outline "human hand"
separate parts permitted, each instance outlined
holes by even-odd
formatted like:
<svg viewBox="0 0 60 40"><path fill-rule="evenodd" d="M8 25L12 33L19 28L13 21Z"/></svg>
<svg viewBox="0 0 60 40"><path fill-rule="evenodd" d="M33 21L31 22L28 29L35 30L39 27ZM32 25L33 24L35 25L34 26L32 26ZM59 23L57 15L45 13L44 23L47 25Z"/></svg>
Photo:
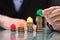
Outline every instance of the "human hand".
<svg viewBox="0 0 60 40"><path fill-rule="evenodd" d="M21 22L25 24L24 25L25 30L27 30L27 22L25 20L21 19L12 18L5 16L3 16L0 18L1 20L0 19L1 23L2 21L1 26L6 29L10 29L10 26L13 24L17 25L16 26L16 28L18 28L18 24Z"/></svg>
<svg viewBox="0 0 60 40"><path fill-rule="evenodd" d="M43 10L44 16L46 18L47 22L53 26L54 30L60 30L60 7L58 6L53 6L55 7L51 7Z"/></svg>

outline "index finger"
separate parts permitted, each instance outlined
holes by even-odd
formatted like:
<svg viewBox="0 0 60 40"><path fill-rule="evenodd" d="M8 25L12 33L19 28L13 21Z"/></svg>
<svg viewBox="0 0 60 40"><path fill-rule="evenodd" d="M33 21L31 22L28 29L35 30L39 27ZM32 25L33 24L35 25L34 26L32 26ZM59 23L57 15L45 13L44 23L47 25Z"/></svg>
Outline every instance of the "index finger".
<svg viewBox="0 0 60 40"><path fill-rule="evenodd" d="M56 9L60 9L60 6L54 6L43 10L43 13L44 15L51 14L52 11Z"/></svg>

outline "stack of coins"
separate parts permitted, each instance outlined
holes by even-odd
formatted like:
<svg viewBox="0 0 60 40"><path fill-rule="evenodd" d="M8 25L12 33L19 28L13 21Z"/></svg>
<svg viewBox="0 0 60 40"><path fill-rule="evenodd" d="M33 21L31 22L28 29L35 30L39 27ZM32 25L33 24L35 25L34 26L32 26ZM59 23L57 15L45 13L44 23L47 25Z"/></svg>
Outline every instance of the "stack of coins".
<svg viewBox="0 0 60 40"><path fill-rule="evenodd" d="M28 31L32 31L33 29L33 18L32 17L28 17L27 20Z"/></svg>
<svg viewBox="0 0 60 40"><path fill-rule="evenodd" d="M11 24L10 27L11 31L16 31L16 25L15 24Z"/></svg>
<svg viewBox="0 0 60 40"><path fill-rule="evenodd" d="M36 19L37 27L37 31L42 31L42 24L43 20L42 22L42 16L43 14L42 9L38 9L36 13L37 14Z"/></svg>
<svg viewBox="0 0 60 40"><path fill-rule="evenodd" d="M24 23L23 22L19 22L18 29L18 31L24 31Z"/></svg>

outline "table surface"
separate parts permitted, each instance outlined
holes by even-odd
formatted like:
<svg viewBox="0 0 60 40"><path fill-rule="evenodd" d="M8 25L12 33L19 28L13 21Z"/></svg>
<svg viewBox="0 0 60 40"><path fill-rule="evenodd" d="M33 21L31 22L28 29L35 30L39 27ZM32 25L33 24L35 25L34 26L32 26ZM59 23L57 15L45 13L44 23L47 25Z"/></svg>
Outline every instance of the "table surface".
<svg viewBox="0 0 60 40"><path fill-rule="evenodd" d="M0 40L59 40L60 38L60 33L55 33L54 31L53 36L51 32L50 36L51 34L52 36L50 38L48 38L46 33L42 32L24 32L26 33L22 32L14 32L7 30L3 31L0 31Z"/></svg>

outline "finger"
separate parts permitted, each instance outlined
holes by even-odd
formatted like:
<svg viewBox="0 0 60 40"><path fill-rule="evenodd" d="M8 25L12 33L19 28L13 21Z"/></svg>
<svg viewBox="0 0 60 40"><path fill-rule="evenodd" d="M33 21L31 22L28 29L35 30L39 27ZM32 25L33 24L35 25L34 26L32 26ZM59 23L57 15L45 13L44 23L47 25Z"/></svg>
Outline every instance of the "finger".
<svg viewBox="0 0 60 40"><path fill-rule="evenodd" d="M51 18L50 19L54 22L60 19L60 15L57 15Z"/></svg>
<svg viewBox="0 0 60 40"><path fill-rule="evenodd" d="M54 19L56 22L55 18L56 19L60 18L60 9L57 9L53 11L51 15L49 15L49 17L54 23Z"/></svg>
<svg viewBox="0 0 60 40"><path fill-rule="evenodd" d="M53 28L58 29L59 31L60 25L60 20L55 22L54 23Z"/></svg>
<svg viewBox="0 0 60 40"><path fill-rule="evenodd" d="M60 30L60 25L53 25L53 29L56 30Z"/></svg>
<svg viewBox="0 0 60 40"><path fill-rule="evenodd" d="M36 26L37 25L33 24L33 30L36 31Z"/></svg>
<svg viewBox="0 0 60 40"><path fill-rule="evenodd" d="M56 21L53 23L56 25L60 25L60 20Z"/></svg>
<svg viewBox="0 0 60 40"><path fill-rule="evenodd" d="M57 22L60 21L60 18L57 18L53 20L53 22Z"/></svg>
<svg viewBox="0 0 60 40"><path fill-rule="evenodd" d="M27 31L27 22L25 22L24 29L24 31Z"/></svg>
<svg viewBox="0 0 60 40"><path fill-rule="evenodd" d="M57 7L51 7L49 8L48 8L44 10L43 9L43 14L45 18L49 18L49 16L53 10L57 9Z"/></svg>
<svg viewBox="0 0 60 40"><path fill-rule="evenodd" d="M1 27L2 23L0 20L0 25Z"/></svg>
<svg viewBox="0 0 60 40"><path fill-rule="evenodd" d="M56 17L54 16L60 15L60 9L57 9L53 11L52 12L50 16L49 14L49 18Z"/></svg>
<svg viewBox="0 0 60 40"><path fill-rule="evenodd" d="M60 9L60 7L58 6L54 6L43 10L43 14L50 14L53 10L58 9Z"/></svg>

